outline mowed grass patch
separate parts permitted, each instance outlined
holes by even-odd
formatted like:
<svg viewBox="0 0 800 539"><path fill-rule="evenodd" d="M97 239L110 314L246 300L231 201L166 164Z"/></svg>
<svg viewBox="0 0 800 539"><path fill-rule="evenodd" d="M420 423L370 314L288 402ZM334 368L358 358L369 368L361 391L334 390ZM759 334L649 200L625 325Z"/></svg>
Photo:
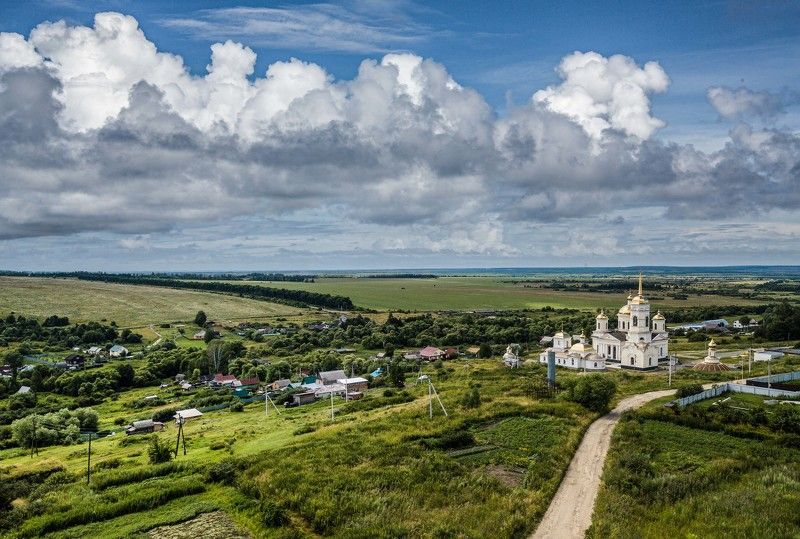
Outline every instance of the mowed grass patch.
<svg viewBox="0 0 800 539"><path fill-rule="evenodd" d="M541 308L547 306L558 308L595 309L600 308L615 309L625 303L625 295L593 292L569 292L540 288L527 287L509 282L507 278L480 276L468 277L442 277L435 279L416 279L320 278L312 283L247 281L248 285L273 286L347 296L359 307L381 310L410 310L427 311L448 310ZM654 308L756 304L746 299L711 295L693 296L686 300L664 299L653 303Z"/></svg>
<svg viewBox="0 0 800 539"><path fill-rule="evenodd" d="M65 279L18 277L0 277L0 305L4 315L11 311L29 316L44 317L55 314L69 317L71 322L83 322L104 319L117 322L120 327L144 326L153 323L193 319L198 310L204 310L211 319L245 319L276 315L287 315L299 313L300 309L284 305L226 295L195 291L133 285L125 285Z"/></svg>

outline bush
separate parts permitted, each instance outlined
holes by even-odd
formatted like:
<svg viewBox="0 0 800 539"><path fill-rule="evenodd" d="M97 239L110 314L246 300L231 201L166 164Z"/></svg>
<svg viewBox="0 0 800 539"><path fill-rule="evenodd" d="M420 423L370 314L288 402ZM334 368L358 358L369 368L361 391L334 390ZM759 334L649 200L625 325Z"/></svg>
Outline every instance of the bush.
<svg viewBox="0 0 800 539"><path fill-rule="evenodd" d="M272 500L267 500L261 503L262 522L269 527L279 527L285 524L288 520L284 510L276 503Z"/></svg>
<svg viewBox="0 0 800 539"><path fill-rule="evenodd" d="M206 477L209 481L230 485L233 485L236 480L237 469L236 462L229 458L211 465L207 470Z"/></svg>
<svg viewBox="0 0 800 539"><path fill-rule="evenodd" d="M151 464L159 464L169 462L173 457L169 442L159 439L157 435L153 435L150 440L148 448L148 457Z"/></svg>
<svg viewBox="0 0 800 539"><path fill-rule="evenodd" d="M481 399L479 391L477 388L473 388L465 393L462 398L461 401L462 406L466 408L475 408L479 407L481 403Z"/></svg>
<svg viewBox="0 0 800 539"><path fill-rule="evenodd" d="M676 398L683 398L691 396L700 393L704 390L700 384L688 384L690 385L683 386L677 389L676 394Z"/></svg>
<svg viewBox="0 0 800 539"><path fill-rule="evenodd" d="M152 420L158 422L167 422L174 418L175 415L178 410L177 408L170 408L154 412L152 416Z"/></svg>
<svg viewBox="0 0 800 539"><path fill-rule="evenodd" d="M602 413L609 409L609 405L616 392L616 383L610 378L598 373L594 373L582 377L577 381L572 389L571 400L580 404L589 410Z"/></svg>
<svg viewBox="0 0 800 539"><path fill-rule="evenodd" d="M233 403L229 408L231 412L243 412L244 410L244 405L241 401Z"/></svg>

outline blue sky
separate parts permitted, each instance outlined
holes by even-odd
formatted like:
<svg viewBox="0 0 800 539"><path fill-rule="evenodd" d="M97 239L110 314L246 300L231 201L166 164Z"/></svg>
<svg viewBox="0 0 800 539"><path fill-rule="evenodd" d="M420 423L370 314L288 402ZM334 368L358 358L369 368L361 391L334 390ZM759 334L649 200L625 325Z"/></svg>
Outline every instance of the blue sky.
<svg viewBox="0 0 800 539"><path fill-rule="evenodd" d="M593 183L581 183L582 170L542 171L543 155L528 172L511 171L506 163L480 170L405 157L393 149L399 141L365 140L386 150L392 164L379 174L386 181L355 193L374 190L375 198L359 204L326 193L330 183L318 184L320 174L263 163L265 173L305 188L296 193L263 178L241 181L262 193L250 207L241 201L240 182L216 178L231 205L214 207L209 218L179 217L171 221L141 214L111 227L85 225L59 205L46 222L9 213L0 251L11 269L74 269L241 269L304 269L349 267L495 266L526 265L799 263L795 246L800 228L794 201L781 200L780 191L794 188L798 181L797 133L800 128L800 3L787 1L625 2L348 2L332 4L297 2L62 1L0 2L0 32L22 34L43 58L35 67L56 64L55 84L69 85L69 61L91 52L75 49L58 61L49 58L42 47L72 46L33 38L30 31L45 21L65 21L68 28L93 26L96 13L109 11L131 16L158 52L175 54L197 80L205 76L212 44L233 40L256 53L254 72L246 77L256 87L270 66L294 58L320 67L332 84L358 80L365 58L387 66L386 53L409 53L434 62L460 86L477 92L467 108L488 106L487 114L462 125L482 124L490 132L516 133L525 115L548 113L525 127L540 137L537 149L570 126L549 127L547 114L556 113L584 127L589 138L580 149L560 138L553 153L577 161L607 156L592 166ZM604 59L621 54L638 68L655 61L669 80L668 88L657 82L643 86L648 116L660 125L642 137L637 127L623 128L625 159L658 144L659 164L671 160L670 185L655 199L624 201L609 185L629 169L602 174L593 172L613 160L607 145L619 126L612 120L601 141L557 98L571 95L569 81L555 71L560 62L575 51L594 52ZM382 215L393 188L411 205L452 194L459 219L443 219L420 209L417 219ZM65 140L86 145L86 134L100 128L103 116L89 121L67 95L57 116ZM165 94L166 107L209 134L197 111L179 110L168 81L146 80ZM541 210L543 196L550 206L576 207L586 203L566 200L583 189L608 202L589 211ZM719 190L749 182L752 173L763 180L753 206ZM97 192L65 181L61 192L35 190L32 195L48 202L56 194L73 201ZM342 181L364 172L366 161L342 163L325 162L325 173ZM705 211L684 196L696 185L696 198L731 207ZM213 244L220 255L215 262L204 259L198 246ZM718 87L734 112L708 98L712 87ZM316 128L291 139L316 140L322 131ZM531 96L546 87L554 90L533 105ZM705 241L694 250L685 249L698 232ZM110 105L107 130L123 105ZM767 148L760 133L769 133L776 146ZM175 214L196 215L189 202ZM122 179L103 176L103 188ZM688 174L681 167L705 159ZM600 222L605 238L592 240ZM640 164L636 175L655 169ZM112 263L105 255L110 250L119 254ZM108 201L124 196L108 190ZM764 238L774 240L764 255ZM135 80L121 90L133 91ZM230 174L243 179L249 171ZM472 229L464 223L474 216Z"/></svg>

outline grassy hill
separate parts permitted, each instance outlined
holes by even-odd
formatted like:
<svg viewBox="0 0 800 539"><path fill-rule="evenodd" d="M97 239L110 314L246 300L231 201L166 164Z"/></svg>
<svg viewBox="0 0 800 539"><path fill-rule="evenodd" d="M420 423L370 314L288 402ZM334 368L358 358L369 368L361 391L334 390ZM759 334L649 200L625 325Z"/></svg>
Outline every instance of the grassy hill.
<svg viewBox="0 0 800 539"><path fill-rule="evenodd" d="M195 291L63 279L16 277L0 277L0 315L13 311L30 316L44 317L54 314L69 317L71 322L80 322L104 319L117 322L120 327L134 327L152 323L186 320L192 320L198 310L204 310L216 319L236 320L276 315L291 315L302 311L294 307L227 295Z"/></svg>

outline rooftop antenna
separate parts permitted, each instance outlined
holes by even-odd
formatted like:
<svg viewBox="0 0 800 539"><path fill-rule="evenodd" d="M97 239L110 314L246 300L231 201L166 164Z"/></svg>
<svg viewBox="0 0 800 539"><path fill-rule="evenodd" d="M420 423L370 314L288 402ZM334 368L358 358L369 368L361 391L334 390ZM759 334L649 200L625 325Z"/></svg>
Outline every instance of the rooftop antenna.
<svg viewBox="0 0 800 539"><path fill-rule="evenodd" d="M433 397L435 396L446 418L448 414L432 382L432 381L428 375L421 375L418 379L418 381L427 381L428 385L429 401L429 417L432 418L433 416Z"/></svg>

